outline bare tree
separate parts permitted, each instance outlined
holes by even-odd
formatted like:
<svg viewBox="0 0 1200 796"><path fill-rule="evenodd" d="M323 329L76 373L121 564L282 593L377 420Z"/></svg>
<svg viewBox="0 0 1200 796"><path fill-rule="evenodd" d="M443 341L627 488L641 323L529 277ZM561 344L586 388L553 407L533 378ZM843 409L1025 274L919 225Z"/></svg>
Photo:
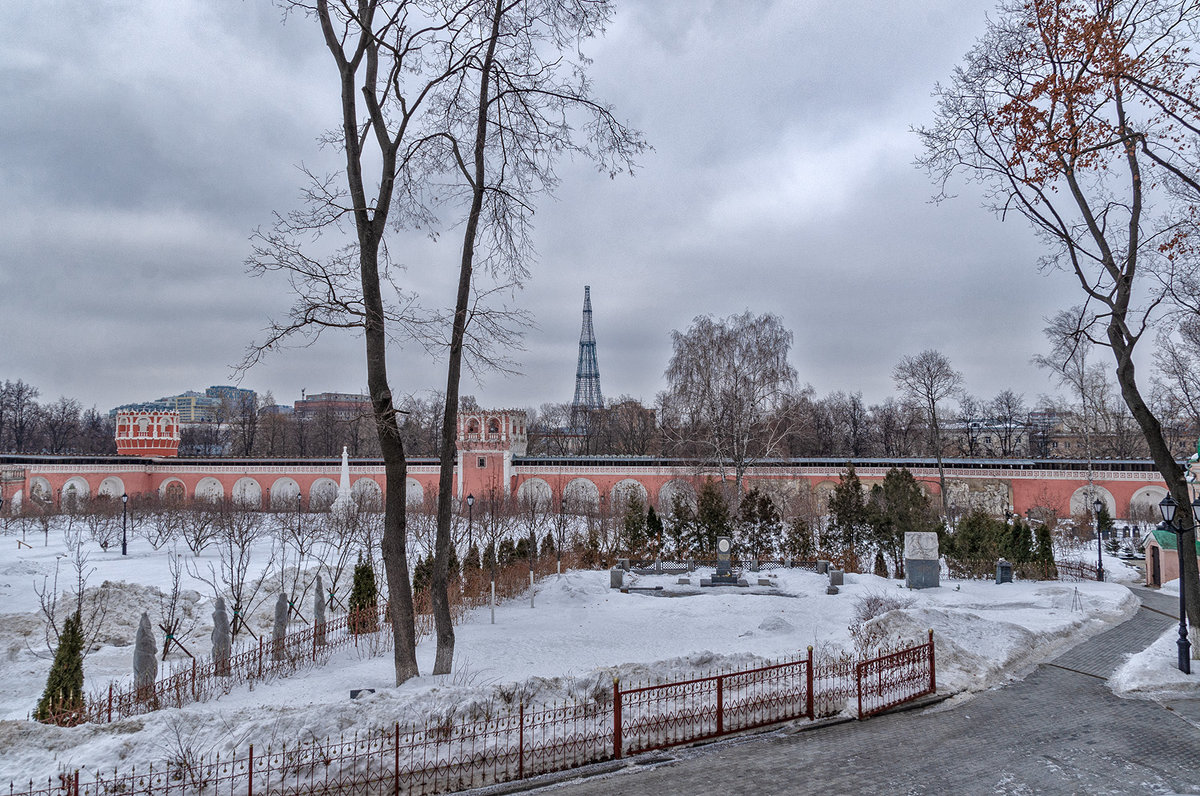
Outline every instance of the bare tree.
<svg viewBox="0 0 1200 796"><path fill-rule="evenodd" d="M893 380L906 396L923 407L928 427L930 443L937 461L943 518L949 515L949 507L944 475L941 409L942 402L960 392L963 380L961 374L952 368L948 359L938 351L930 349L914 356L905 356L893 370Z"/></svg>
<svg viewBox="0 0 1200 796"><path fill-rule="evenodd" d="M84 552L81 538L77 534L67 540L71 567L73 571L73 592L65 591L59 596L59 564L63 559L56 559L53 581L44 576L40 584L35 582L34 591L38 598L40 612L44 620L44 639L48 649L53 652L58 646L61 630L58 619L60 602L69 601L68 616L77 614L80 618L83 640L82 654L85 658L96 646L108 610L109 592L106 583L97 588L88 588L89 579L96 569L89 566L88 555Z"/></svg>
<svg viewBox="0 0 1200 796"><path fill-rule="evenodd" d="M53 454L60 454L75 449L80 429L81 404L76 400L62 396L55 402L43 408L41 415L41 422L45 447Z"/></svg>
<svg viewBox="0 0 1200 796"><path fill-rule="evenodd" d="M1021 436L1028 433L1027 422L1028 411L1025 405L1023 396L1010 389L1005 389L998 393L989 403L989 410L995 425L995 432L998 438L1000 456L1006 458L1017 456Z"/></svg>
<svg viewBox="0 0 1200 796"><path fill-rule="evenodd" d="M228 595L232 612L231 631L235 639L240 628L250 630L247 617L259 602L259 594L271 566L257 579L250 579L250 568L253 558L253 548L266 533L261 513L231 510L213 512L217 534L215 543L219 556L218 566L209 563L207 574L201 573L197 566L188 561L188 572L194 578L207 584L216 596ZM267 561L274 559L272 554Z"/></svg>
<svg viewBox="0 0 1200 796"><path fill-rule="evenodd" d="M778 316L768 313L757 317L748 311L722 320L700 315L686 332L672 331L673 354L667 368L668 391L662 396L664 420L679 438L694 444L722 471L731 466L739 496L745 471L757 458L774 455L782 446L788 429L779 410L785 405L795 383L796 372L787 359L793 337Z"/></svg>
<svg viewBox="0 0 1200 796"><path fill-rule="evenodd" d="M166 660L167 655L173 644L190 657L194 657L182 643L183 639L194 627L195 622L188 622L180 602L182 597L181 578L185 567L180 554L174 548L168 555L168 566L170 577L170 585L168 593L159 597L160 620L158 626L164 634L162 653L162 660Z"/></svg>

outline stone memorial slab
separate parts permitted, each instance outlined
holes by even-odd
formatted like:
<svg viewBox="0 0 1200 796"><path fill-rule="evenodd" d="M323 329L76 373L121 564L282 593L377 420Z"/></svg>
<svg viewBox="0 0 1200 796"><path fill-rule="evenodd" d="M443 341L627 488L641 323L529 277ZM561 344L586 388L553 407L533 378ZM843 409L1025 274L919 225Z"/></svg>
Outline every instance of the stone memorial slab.
<svg viewBox="0 0 1200 796"><path fill-rule="evenodd" d="M615 589L621 589L624 584L624 570L617 568L610 570L610 588Z"/></svg>
<svg viewBox="0 0 1200 796"><path fill-rule="evenodd" d="M937 532L906 532L905 537L905 571L906 585L911 589L935 588L940 586L940 556Z"/></svg>
<svg viewBox="0 0 1200 796"><path fill-rule="evenodd" d="M828 572L831 586L839 586L844 585L844 571L836 568L830 568Z"/></svg>
<svg viewBox="0 0 1200 796"><path fill-rule="evenodd" d="M732 572L732 540L728 537L717 537L717 564L716 573L711 579L712 585L739 585L739 579Z"/></svg>

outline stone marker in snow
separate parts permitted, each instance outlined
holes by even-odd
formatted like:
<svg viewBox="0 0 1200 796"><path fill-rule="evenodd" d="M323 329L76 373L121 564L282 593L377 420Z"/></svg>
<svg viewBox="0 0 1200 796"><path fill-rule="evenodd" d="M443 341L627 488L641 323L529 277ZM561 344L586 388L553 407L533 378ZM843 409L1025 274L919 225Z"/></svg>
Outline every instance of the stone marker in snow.
<svg viewBox="0 0 1200 796"><path fill-rule="evenodd" d="M314 635L314 643L318 645L324 645L326 636L325 615L326 608L323 584L321 576L317 574L315 584L314 607L314 617L313 621Z"/></svg>
<svg viewBox="0 0 1200 796"><path fill-rule="evenodd" d="M133 666L135 687L138 691L139 699L149 699L152 694L151 690L156 679L157 671L157 648L152 627L147 613L143 612L136 634Z"/></svg>
<svg viewBox="0 0 1200 796"><path fill-rule="evenodd" d="M217 597L213 613L213 630L211 635L212 645L212 655L217 675L229 675L232 640L230 624L223 597Z"/></svg>
<svg viewBox="0 0 1200 796"><path fill-rule="evenodd" d="M277 661L286 659L284 644L284 638L286 634L288 619L289 607L288 598L280 592L275 607L275 617L273 631L273 651L272 658Z"/></svg>
<svg viewBox="0 0 1200 796"><path fill-rule="evenodd" d="M906 585L911 589L935 588L940 586L940 571L938 538L936 532L905 532L905 569Z"/></svg>

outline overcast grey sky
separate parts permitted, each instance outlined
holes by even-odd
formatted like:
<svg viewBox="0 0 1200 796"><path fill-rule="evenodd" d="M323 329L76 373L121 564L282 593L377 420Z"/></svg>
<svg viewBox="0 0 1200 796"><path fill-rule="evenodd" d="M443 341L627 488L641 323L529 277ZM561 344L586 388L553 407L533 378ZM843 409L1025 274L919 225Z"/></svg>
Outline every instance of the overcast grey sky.
<svg viewBox="0 0 1200 796"><path fill-rule="evenodd" d="M946 79L982 29L993 0L822 1L808 0L621 0L607 37L588 46L596 89L654 145L635 177L610 181L585 163L563 163L557 200L543 203L535 221L538 259L519 301L537 320L520 358L524 375L462 385L485 406L529 406L572 399L584 284L591 284L602 384L606 397L628 394L652 402L671 352L670 334L701 314L777 312L795 335L791 362L818 393L862 390L871 403L893 394L890 370L902 355L938 347L964 373L968 391L986 398L1009 386L1033 401L1054 386L1029 360L1043 349L1043 318L1076 301L1076 288L1065 275L1037 272L1038 244L1023 220L1001 222L980 208L968 185L957 200L934 207L927 177L911 165L919 144L910 128L931 119L933 83ZM243 266L252 230L299 203L300 165L336 168L336 154L318 150L316 137L339 122L334 70L314 23L298 16L287 20L266 0L99 0L0 4L0 345L0 377L33 383L48 401L65 394L101 409L226 382L248 343L289 304L283 279L250 279ZM362 341L350 334L330 334L313 347L279 353L244 376L241 384L290 404L301 390L359 392L365 385ZM457 265L455 234L434 245L423 238L394 238L390 248L429 304L450 304ZM391 355L393 389L402 393L443 387L443 364L415 347Z"/></svg>

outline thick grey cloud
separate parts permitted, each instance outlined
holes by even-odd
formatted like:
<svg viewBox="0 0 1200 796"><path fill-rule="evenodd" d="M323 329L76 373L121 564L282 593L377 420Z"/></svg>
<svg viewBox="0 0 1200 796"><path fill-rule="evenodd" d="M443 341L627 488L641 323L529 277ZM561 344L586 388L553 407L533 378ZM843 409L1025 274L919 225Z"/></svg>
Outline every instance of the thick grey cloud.
<svg viewBox="0 0 1200 796"><path fill-rule="evenodd" d="M795 333L794 365L819 392L862 389L871 402L891 395L890 368L902 355L938 346L966 373L969 390L986 396L1010 386L1033 398L1051 385L1028 361L1041 348L1042 318L1075 299L1068 279L1037 274L1038 243L1021 223L1001 223L980 209L967 187L959 200L933 207L927 178L910 165L919 145L909 128L929 119L933 83L945 79L982 28L989 0L929 0L899 4L724 0L625 0L605 38L589 47L597 89L654 144L634 178L606 179L584 163L563 163L558 196L539 207L532 278L516 298L538 321L519 356L524 374L463 385L487 405L528 405L571 398L583 284L591 284L604 392L654 399L670 352L670 334L701 314L776 311ZM337 153L318 148L317 137L338 118L333 71L314 24L261 1L3 4L0 20L9 40L0 57L0 377L30 381L49 399L65 393L102 408L227 381L245 346L289 303L283 281L245 276L249 234L298 202L301 162L321 171L337 167ZM247 373L242 384L291 402L301 391L358 391L365 381L361 340L332 334L311 347L283 352ZM450 301L455 268L454 233L435 243L418 235L396 237L390 246L406 283L435 305ZM441 364L417 347L397 347L390 364L399 391L441 388Z"/></svg>

